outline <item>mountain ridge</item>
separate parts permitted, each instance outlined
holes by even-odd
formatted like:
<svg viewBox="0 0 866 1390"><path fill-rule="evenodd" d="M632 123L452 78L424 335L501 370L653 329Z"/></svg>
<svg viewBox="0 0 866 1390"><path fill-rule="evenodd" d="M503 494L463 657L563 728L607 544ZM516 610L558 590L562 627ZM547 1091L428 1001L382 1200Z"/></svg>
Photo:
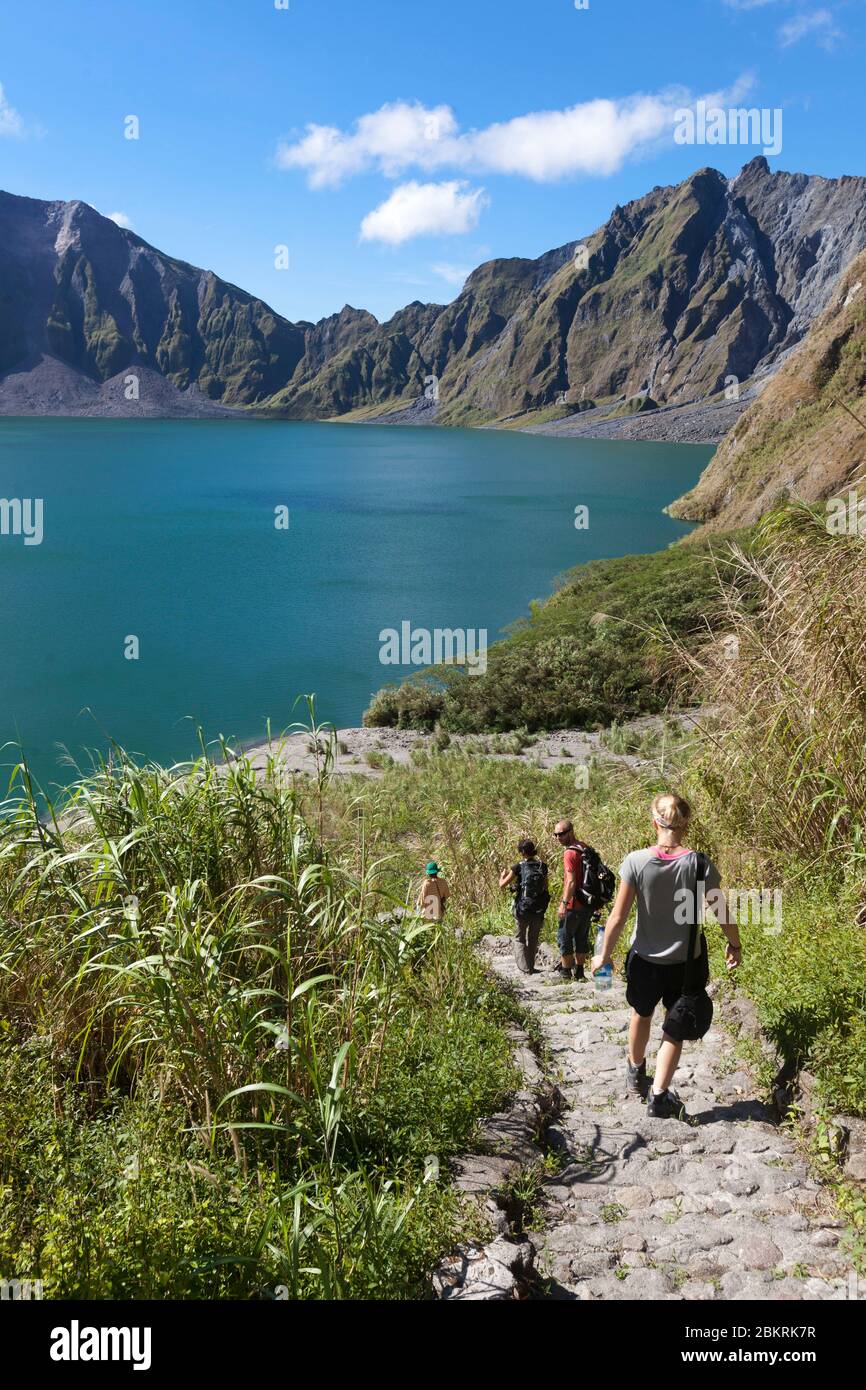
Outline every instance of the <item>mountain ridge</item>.
<svg viewBox="0 0 866 1390"><path fill-rule="evenodd" d="M384 322L349 305L315 323L285 319L263 301L209 271L167 255L80 201L48 202L0 192L0 412L64 413L184 413L256 410L294 419L413 419L447 425L526 425L574 421L637 417L651 431L654 406L689 406L716 398L734 378L739 385L776 369L826 306L838 276L866 245L866 178L773 173L760 155L731 179L707 167L675 185L659 186L614 211L594 233L533 258L497 258L476 267L448 305L410 302ZM150 399L125 402L124 392L104 387L138 369Z"/></svg>

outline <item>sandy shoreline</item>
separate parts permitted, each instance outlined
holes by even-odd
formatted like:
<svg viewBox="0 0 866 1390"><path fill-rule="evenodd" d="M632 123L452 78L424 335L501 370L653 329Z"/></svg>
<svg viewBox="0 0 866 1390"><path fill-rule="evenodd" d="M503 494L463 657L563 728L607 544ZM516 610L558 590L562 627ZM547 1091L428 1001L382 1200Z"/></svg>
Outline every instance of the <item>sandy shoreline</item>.
<svg viewBox="0 0 866 1390"><path fill-rule="evenodd" d="M614 752L604 744L602 732L567 729L535 734L531 743L519 751L507 746L515 740L513 734L450 735L449 750L467 749L492 760L519 761L545 770L565 766L576 769L594 759L636 767L644 766L650 759L630 753ZM338 775L359 775L380 779L386 767L395 764L411 768L413 751L434 751L437 742L433 733L387 728L346 728L335 730L336 753L333 770ZM258 772L265 772L269 758L273 758L284 772L296 775L315 775L316 759L310 732L296 732L239 747L236 755L248 758ZM621 724L623 733L639 736L661 730L664 721L658 716L648 716ZM678 711L667 718L677 720L685 733L694 728L696 720L706 711Z"/></svg>

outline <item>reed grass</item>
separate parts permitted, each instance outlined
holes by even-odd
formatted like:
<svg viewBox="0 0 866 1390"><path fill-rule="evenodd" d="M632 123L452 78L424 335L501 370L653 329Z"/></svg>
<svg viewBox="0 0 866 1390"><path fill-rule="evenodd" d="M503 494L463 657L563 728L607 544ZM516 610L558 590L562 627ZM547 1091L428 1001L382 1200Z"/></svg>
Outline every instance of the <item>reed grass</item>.
<svg viewBox="0 0 866 1390"><path fill-rule="evenodd" d="M391 1295L419 1289L437 1251L465 1218L452 1195L424 1184L425 1156L448 1157L469 1141L475 1120L501 1105L513 1081L503 1001L456 938L408 913L386 862L368 844L363 814L350 812L352 835L345 843L329 838L330 732L313 728L322 763L300 792L273 761L263 776L219 743L190 763L166 769L139 765L118 749L53 805L41 800L22 763L0 812L0 1058L6 1102L0 1109L0 1189L9 1194L0 1228L0 1263L44 1278L50 1292L88 1296L264 1294L280 1285L293 1297ZM473 1017L458 1007L468 989L479 1001ZM211 1225L189 1219L203 1208L221 1213ZM162 1201L173 1216L170 1232L153 1212ZM45 1153L58 1155L59 1185L46 1166ZM99 1211L99 1188L110 1194L106 1214Z"/></svg>

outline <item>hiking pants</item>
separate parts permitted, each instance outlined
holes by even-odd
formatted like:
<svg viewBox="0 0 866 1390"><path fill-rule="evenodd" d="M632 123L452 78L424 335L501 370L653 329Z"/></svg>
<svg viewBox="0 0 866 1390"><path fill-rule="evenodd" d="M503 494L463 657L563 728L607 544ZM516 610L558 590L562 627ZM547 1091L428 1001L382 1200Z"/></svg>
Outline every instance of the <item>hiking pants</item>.
<svg viewBox="0 0 866 1390"><path fill-rule="evenodd" d="M544 913L527 913L525 914L515 914L515 929L513 943L514 960L522 973L529 973L534 967L544 917Z"/></svg>
<svg viewBox="0 0 866 1390"><path fill-rule="evenodd" d="M589 953L589 940L592 911L587 907L583 906L575 909L569 909L558 920L558 944L561 956L575 955L584 956Z"/></svg>

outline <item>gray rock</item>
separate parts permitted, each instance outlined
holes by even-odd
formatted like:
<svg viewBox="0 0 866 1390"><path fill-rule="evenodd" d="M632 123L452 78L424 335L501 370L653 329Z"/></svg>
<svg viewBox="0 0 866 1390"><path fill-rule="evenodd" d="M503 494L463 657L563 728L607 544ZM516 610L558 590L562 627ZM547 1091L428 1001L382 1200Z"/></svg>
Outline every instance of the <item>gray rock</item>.
<svg viewBox="0 0 866 1390"><path fill-rule="evenodd" d="M833 1230L818 1230L811 1235L811 1243L816 1246L830 1248L838 1246L839 1237Z"/></svg>
<svg viewBox="0 0 866 1390"><path fill-rule="evenodd" d="M781 1252L778 1246L768 1238L753 1235L735 1242L736 1258L744 1270L769 1270L777 1267L781 1259Z"/></svg>
<svg viewBox="0 0 866 1390"><path fill-rule="evenodd" d="M672 1291L671 1279L663 1271L656 1269L635 1269L630 1271L625 1279L610 1281L616 1287L610 1287L607 1292L607 1297L614 1301L631 1300L649 1301L664 1297Z"/></svg>
<svg viewBox="0 0 866 1390"><path fill-rule="evenodd" d="M571 1273L576 1280L584 1280L605 1274L617 1265L617 1257L613 1251L597 1250L583 1252L570 1260L569 1265Z"/></svg>
<svg viewBox="0 0 866 1390"><path fill-rule="evenodd" d="M656 1200L673 1200L681 1196L682 1189L680 1184L668 1180L665 1180L653 1185L653 1195Z"/></svg>
<svg viewBox="0 0 866 1390"><path fill-rule="evenodd" d="M711 1281L722 1278L727 1272L726 1266L713 1258L711 1253L699 1252L690 1256L686 1262L686 1267L690 1275L697 1281Z"/></svg>
<svg viewBox="0 0 866 1390"><path fill-rule="evenodd" d="M687 1193L681 1200L681 1211L683 1215L697 1214L711 1211L713 1204L713 1200L708 1194L697 1194ZM727 1209L730 1210L730 1204Z"/></svg>
<svg viewBox="0 0 866 1390"><path fill-rule="evenodd" d="M725 1190L736 1196L749 1196L760 1190L760 1183L753 1179L740 1177L734 1178L724 1179L722 1185Z"/></svg>
<svg viewBox="0 0 866 1390"><path fill-rule="evenodd" d="M612 1196L616 1201L629 1210L644 1210L651 1206L653 1199L653 1192L647 1187L623 1186L617 1187Z"/></svg>
<svg viewBox="0 0 866 1390"><path fill-rule="evenodd" d="M768 1293L769 1275L763 1275L759 1272L749 1273L742 1270L732 1270L723 1275L720 1282L724 1299L745 1300L766 1300Z"/></svg>
<svg viewBox="0 0 866 1390"><path fill-rule="evenodd" d="M621 1238L620 1242L622 1250L636 1252L647 1251L647 1240L645 1236L638 1231L631 1231L624 1234Z"/></svg>
<svg viewBox="0 0 866 1390"><path fill-rule="evenodd" d="M689 1281L680 1289L681 1297L687 1301L713 1301L716 1297L716 1290L713 1284L696 1281Z"/></svg>
<svg viewBox="0 0 866 1390"><path fill-rule="evenodd" d="M866 1181L866 1120L846 1115L837 1115L831 1125L840 1137L838 1147L841 1154L844 1172L846 1176L857 1181Z"/></svg>
<svg viewBox="0 0 866 1390"><path fill-rule="evenodd" d="M433 1277L434 1291L440 1299L451 1301L504 1301L517 1297L522 1287L533 1277L535 1252L531 1243L525 1240L516 1244L500 1236L485 1249L470 1248L442 1262Z"/></svg>

